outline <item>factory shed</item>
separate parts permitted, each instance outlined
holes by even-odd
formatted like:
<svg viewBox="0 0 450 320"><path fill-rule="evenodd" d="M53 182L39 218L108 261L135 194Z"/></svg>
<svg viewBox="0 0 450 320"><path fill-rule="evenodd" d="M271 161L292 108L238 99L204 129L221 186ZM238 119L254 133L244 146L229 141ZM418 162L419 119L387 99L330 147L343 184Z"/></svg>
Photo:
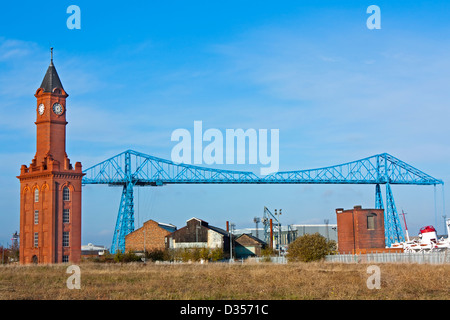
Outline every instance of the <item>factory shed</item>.
<svg viewBox="0 0 450 320"><path fill-rule="evenodd" d="M129 234L125 238L125 251L128 252L132 251L135 252L143 252L145 247L145 251L150 252L156 250L165 250L165 237L173 232L177 229L173 224L163 223L152 220L147 220L149 221L144 222L142 227L137 229Z"/></svg>
<svg viewBox="0 0 450 320"><path fill-rule="evenodd" d="M261 256L261 250L266 247L266 243L258 238L250 234L242 234L236 238L234 242L235 244L235 250L236 258L240 259L241 258L246 258L256 256Z"/></svg>
<svg viewBox="0 0 450 320"><path fill-rule="evenodd" d="M100 256L105 254L106 250L105 246L97 245L93 245L92 243L88 243L88 245L83 245L81 248L81 254L83 258Z"/></svg>
<svg viewBox="0 0 450 320"><path fill-rule="evenodd" d="M211 248L209 249L221 248L225 252L229 252L229 233L223 229L209 225L209 223L203 220L194 217L186 221L186 226L181 228L166 236L166 248L178 249L181 248Z"/></svg>

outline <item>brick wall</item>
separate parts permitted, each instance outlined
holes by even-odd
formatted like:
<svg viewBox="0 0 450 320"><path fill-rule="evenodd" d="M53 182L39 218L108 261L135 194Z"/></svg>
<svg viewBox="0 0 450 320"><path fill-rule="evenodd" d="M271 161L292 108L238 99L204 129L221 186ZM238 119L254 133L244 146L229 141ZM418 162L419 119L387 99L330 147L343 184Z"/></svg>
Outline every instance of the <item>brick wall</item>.
<svg viewBox="0 0 450 320"><path fill-rule="evenodd" d="M151 251L156 249L165 250L165 237L172 233L167 230L159 226L157 221L150 220L146 221L142 227L129 234L125 238L125 248L126 252L133 251L143 251L144 247L146 251Z"/></svg>
<svg viewBox="0 0 450 320"><path fill-rule="evenodd" d="M385 248L384 210L380 209L364 209L360 206L356 206L351 210L336 209L337 219L338 243L338 249L340 253L348 253L360 249ZM373 225L369 229L367 216L373 216Z"/></svg>
<svg viewBox="0 0 450 320"><path fill-rule="evenodd" d="M81 163L77 162L74 169L66 153L66 100L68 96L62 88L54 88L57 90L45 93L43 88L39 88L34 95L37 99L36 110L36 154L29 166L21 165L20 176L16 177L20 180L20 264L37 263L60 263L67 258L69 262L78 263L81 258L81 217L82 169ZM56 102L63 106L63 113L57 114L51 109ZM62 218L64 209L69 209L69 222L64 222ZM66 186L70 191L69 200L63 200L63 190ZM69 236L68 242L63 242L63 236L66 231ZM44 111L40 114L39 107L42 103ZM35 211L38 211L38 220L34 219ZM39 192L38 196L35 200L35 189ZM35 234L38 240L35 246Z"/></svg>

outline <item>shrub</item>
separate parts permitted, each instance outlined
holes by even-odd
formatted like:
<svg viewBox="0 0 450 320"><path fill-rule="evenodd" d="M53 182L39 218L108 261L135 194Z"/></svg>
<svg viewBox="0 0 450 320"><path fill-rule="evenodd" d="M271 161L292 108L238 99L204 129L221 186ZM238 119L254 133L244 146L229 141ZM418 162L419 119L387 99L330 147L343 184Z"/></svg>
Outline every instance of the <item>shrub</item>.
<svg viewBox="0 0 450 320"><path fill-rule="evenodd" d="M313 234L306 234L298 238L288 246L288 252L287 257L289 261L298 261L307 262L312 261L319 260L323 259L326 255L330 254L336 250L336 245L335 241L329 241L323 236L318 233Z"/></svg>
<svg viewBox="0 0 450 320"><path fill-rule="evenodd" d="M224 258L224 253L222 248L216 248L212 249L208 248L179 248L175 249L170 249L166 254L167 260L189 262L197 262L202 259L208 261L216 261L220 260Z"/></svg>
<svg viewBox="0 0 450 320"><path fill-rule="evenodd" d="M269 246L268 246L261 250L261 256L263 257L262 261L265 262L271 262L271 257L274 256L278 255L278 251L273 248L272 248Z"/></svg>
<svg viewBox="0 0 450 320"><path fill-rule="evenodd" d="M214 248L213 250L212 248L210 255L210 259L213 261L218 261L224 259L224 252L222 248Z"/></svg>
<svg viewBox="0 0 450 320"><path fill-rule="evenodd" d="M199 252L199 259L208 260L210 259L211 254L210 249L206 248L201 248Z"/></svg>
<svg viewBox="0 0 450 320"><path fill-rule="evenodd" d="M140 257L133 252L123 253L120 251L118 251L114 256L114 262L119 263L124 263L131 262L142 261Z"/></svg>
<svg viewBox="0 0 450 320"><path fill-rule="evenodd" d="M160 261L169 260L168 253L166 250L157 249L153 249L153 250L145 252L145 258L152 261Z"/></svg>

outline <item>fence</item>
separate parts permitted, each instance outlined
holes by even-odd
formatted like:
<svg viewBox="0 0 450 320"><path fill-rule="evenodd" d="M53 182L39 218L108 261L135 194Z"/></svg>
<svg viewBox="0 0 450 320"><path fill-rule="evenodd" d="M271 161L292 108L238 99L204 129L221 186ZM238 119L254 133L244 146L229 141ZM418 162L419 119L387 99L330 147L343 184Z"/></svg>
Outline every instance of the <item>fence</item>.
<svg viewBox="0 0 450 320"><path fill-rule="evenodd" d="M430 264L441 264L450 263L450 254L447 250L443 252L434 252L412 253L382 253L360 254L352 255L354 254L344 254L330 255L326 256L326 261L332 262L349 263L417 263L421 264L425 263Z"/></svg>
<svg viewBox="0 0 450 320"><path fill-rule="evenodd" d="M287 262L287 258L284 256L280 256L276 257L258 257L254 258L256 262L269 262L268 259L269 258L271 263L286 264Z"/></svg>

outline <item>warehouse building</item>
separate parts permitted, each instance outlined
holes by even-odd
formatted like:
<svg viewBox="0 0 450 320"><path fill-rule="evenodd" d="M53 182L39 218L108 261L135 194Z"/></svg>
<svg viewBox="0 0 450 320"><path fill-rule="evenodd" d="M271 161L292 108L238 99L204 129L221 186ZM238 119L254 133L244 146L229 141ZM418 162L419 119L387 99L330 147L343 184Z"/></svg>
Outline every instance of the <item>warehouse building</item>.
<svg viewBox="0 0 450 320"><path fill-rule="evenodd" d="M230 240L229 233L223 229L209 225L206 221L194 217L186 221L186 226L175 231L165 237L165 242L166 248L171 248L175 249L180 248L211 248L209 249L221 248L225 252L229 252Z"/></svg>
<svg viewBox="0 0 450 320"><path fill-rule="evenodd" d="M277 244L279 235L281 239L281 246L286 246L297 238L306 234L313 234L318 233L324 237L329 240L333 240L337 242L338 239L337 234L337 224L303 224L281 225L280 232L279 234L276 224L274 224L273 236L275 239L274 243ZM255 237L265 242L266 237L264 228L243 228L241 229L236 229L234 234L238 236L242 234L250 234Z"/></svg>
<svg viewBox="0 0 450 320"><path fill-rule="evenodd" d="M143 252L145 251L150 252L156 250L164 250L166 246L165 243L165 237L173 232L177 229L173 224L163 223L152 220L149 220L144 223L142 227L126 235L125 240L125 251L128 252L132 251L135 252Z"/></svg>
<svg viewBox="0 0 450 320"><path fill-rule="evenodd" d="M91 243L86 244L88 245L82 245L81 248L81 254L82 258L95 257L101 256L105 254L107 251L106 247L101 245L95 245Z"/></svg>
<svg viewBox="0 0 450 320"><path fill-rule="evenodd" d="M242 258L244 259L249 257L260 256L262 250L266 247L266 243L260 239L255 237L250 234L242 234L234 240L234 249L236 258L240 259Z"/></svg>

